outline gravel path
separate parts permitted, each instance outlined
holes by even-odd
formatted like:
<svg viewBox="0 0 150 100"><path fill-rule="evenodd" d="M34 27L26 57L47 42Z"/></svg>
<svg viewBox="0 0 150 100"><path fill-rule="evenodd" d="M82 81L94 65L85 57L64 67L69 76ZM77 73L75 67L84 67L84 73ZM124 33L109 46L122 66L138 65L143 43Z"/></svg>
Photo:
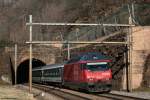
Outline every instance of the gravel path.
<svg viewBox="0 0 150 100"><path fill-rule="evenodd" d="M150 100L150 92L131 92L117 91L111 91L112 94L116 94L121 95L129 96L141 98Z"/></svg>
<svg viewBox="0 0 150 100"><path fill-rule="evenodd" d="M37 99L35 100L65 100L55 95L47 93L48 92L44 92L38 89L32 88L33 97ZM28 92L29 91L29 87L24 85L17 85L16 88L23 90Z"/></svg>

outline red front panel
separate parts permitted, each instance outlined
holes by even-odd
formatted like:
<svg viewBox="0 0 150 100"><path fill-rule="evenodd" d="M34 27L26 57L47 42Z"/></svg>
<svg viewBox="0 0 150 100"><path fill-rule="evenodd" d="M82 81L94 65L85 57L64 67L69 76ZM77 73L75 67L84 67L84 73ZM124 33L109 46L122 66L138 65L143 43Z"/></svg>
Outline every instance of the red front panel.
<svg viewBox="0 0 150 100"><path fill-rule="evenodd" d="M111 80L112 78L112 73L110 69L106 71L94 71L84 70L84 74L85 78L84 76L84 82L91 82L104 81Z"/></svg>

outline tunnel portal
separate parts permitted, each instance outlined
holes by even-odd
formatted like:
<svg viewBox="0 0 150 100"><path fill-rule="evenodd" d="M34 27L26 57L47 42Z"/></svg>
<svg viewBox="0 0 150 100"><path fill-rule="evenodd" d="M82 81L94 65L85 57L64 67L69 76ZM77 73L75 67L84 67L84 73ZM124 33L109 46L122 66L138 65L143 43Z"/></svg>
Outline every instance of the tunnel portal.
<svg viewBox="0 0 150 100"><path fill-rule="evenodd" d="M21 84L26 83L29 81L29 59L28 59L24 61L18 66L17 71L17 84ZM46 65L43 61L33 58L32 61L32 68L33 68Z"/></svg>

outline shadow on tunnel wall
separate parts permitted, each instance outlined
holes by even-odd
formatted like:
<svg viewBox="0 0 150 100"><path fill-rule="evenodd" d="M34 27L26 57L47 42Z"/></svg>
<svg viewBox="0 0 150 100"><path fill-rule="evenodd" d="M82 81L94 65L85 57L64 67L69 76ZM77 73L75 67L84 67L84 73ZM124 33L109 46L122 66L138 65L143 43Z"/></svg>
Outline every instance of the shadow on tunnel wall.
<svg viewBox="0 0 150 100"><path fill-rule="evenodd" d="M13 86L15 83L15 71L14 71L12 62L11 57L9 57L10 65L11 72L12 84Z"/></svg>
<svg viewBox="0 0 150 100"><path fill-rule="evenodd" d="M115 51L115 55L116 54L113 58L114 60L112 63L111 67L112 69L112 80L113 78L112 83L112 88L116 90L120 90L123 89L122 80L123 82L123 75L126 74L127 76L126 78L128 78L128 74L127 72L129 71L126 71L126 73L124 73L124 69L127 70L128 70L128 50L126 45L125 47L123 47L123 49L119 50L121 51L117 53L117 55ZM128 88L128 81L126 85L127 85Z"/></svg>
<svg viewBox="0 0 150 100"><path fill-rule="evenodd" d="M146 58L144 66L143 77L143 81L141 86L144 87L149 87L150 89L150 53Z"/></svg>
<svg viewBox="0 0 150 100"><path fill-rule="evenodd" d="M17 84L21 84L26 83L29 81L29 59L26 60L19 64L19 66L17 68ZM32 66L33 68L46 65L43 61L33 58L32 62Z"/></svg>

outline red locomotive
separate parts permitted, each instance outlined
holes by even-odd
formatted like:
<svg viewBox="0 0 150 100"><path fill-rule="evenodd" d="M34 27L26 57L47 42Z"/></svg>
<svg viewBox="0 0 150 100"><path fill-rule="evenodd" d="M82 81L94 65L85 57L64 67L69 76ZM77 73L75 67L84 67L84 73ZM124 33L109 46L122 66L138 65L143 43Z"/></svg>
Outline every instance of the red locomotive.
<svg viewBox="0 0 150 100"><path fill-rule="evenodd" d="M69 86L70 88L82 90L86 90L90 92L99 92L103 91L108 92L111 90L111 83L112 75L110 67L108 65L109 62L112 62L109 60L104 56L99 53L85 53L83 54L78 56L72 59L66 64L64 66L64 73L63 75L64 79L64 84L65 86Z"/></svg>
<svg viewBox="0 0 150 100"><path fill-rule="evenodd" d="M108 64L108 63L112 61L110 60L103 55L99 53L83 53L70 59L67 63L63 65L58 64L53 65L49 65L42 67L33 69L33 82L45 82L58 83L63 85L63 86L78 90L85 90L89 92L108 92L111 90L111 86L112 74L111 70Z"/></svg>

